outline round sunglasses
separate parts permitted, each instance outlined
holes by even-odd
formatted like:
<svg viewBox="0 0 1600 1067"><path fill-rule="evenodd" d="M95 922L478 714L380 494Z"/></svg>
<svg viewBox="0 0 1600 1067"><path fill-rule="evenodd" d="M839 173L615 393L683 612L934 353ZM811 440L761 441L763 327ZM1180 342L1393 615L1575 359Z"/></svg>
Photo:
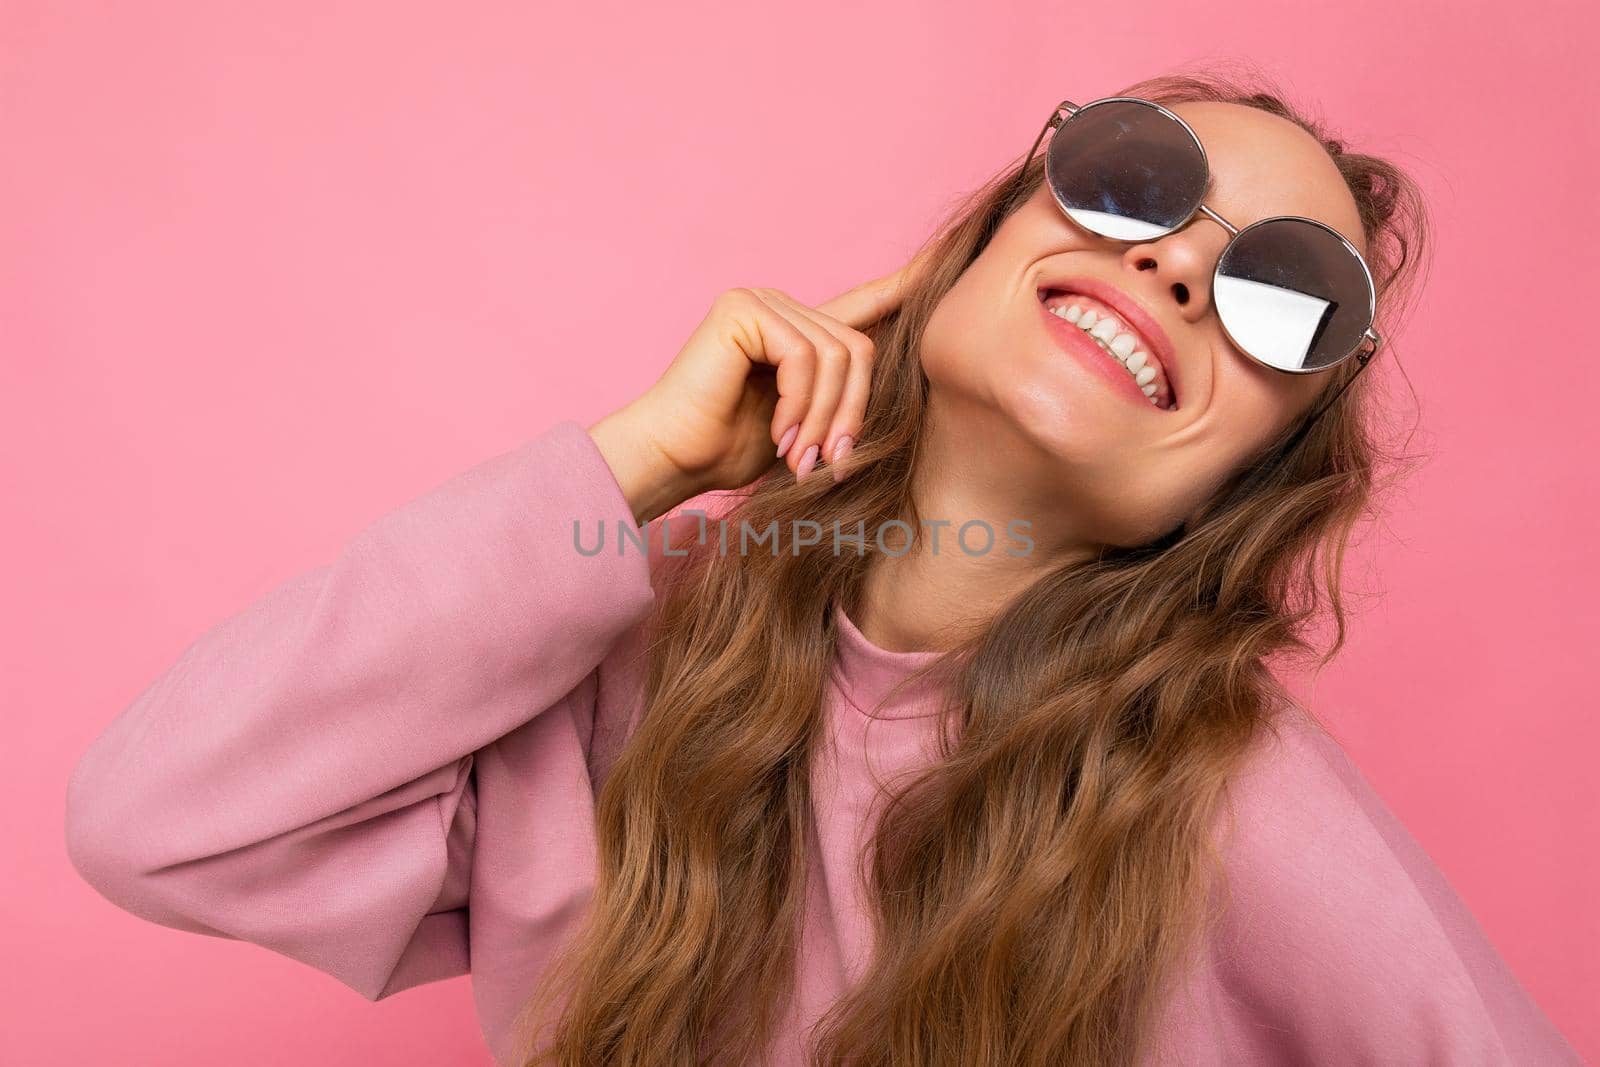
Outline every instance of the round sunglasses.
<svg viewBox="0 0 1600 1067"><path fill-rule="evenodd" d="M1361 371L1383 342L1374 325L1376 294L1370 269L1351 242L1324 223L1297 215L1274 216L1239 229L1203 203L1213 188L1208 160L1198 136L1184 120L1158 103L1133 97L1109 97L1080 106L1064 101L1054 110L1023 162L1031 161L1046 133L1055 128L1045 159L1045 178L1059 206L1074 223L1097 235L1127 244L1153 241L1185 227L1197 214L1209 217L1232 235L1212 273L1212 300L1226 334L1236 347L1264 366L1291 374L1326 371L1355 355Z"/></svg>

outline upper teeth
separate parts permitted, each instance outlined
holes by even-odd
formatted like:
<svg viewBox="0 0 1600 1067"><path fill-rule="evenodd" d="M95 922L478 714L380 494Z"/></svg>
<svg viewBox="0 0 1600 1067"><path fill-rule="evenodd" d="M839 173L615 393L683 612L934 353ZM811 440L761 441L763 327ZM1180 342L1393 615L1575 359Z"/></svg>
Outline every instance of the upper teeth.
<svg viewBox="0 0 1600 1067"><path fill-rule="evenodd" d="M1147 352L1138 349L1139 340L1135 335L1124 330L1116 319L1091 309L1086 310L1076 303L1056 305L1049 309L1052 313L1077 325L1114 357L1128 370L1152 404L1160 406L1156 398L1158 371Z"/></svg>

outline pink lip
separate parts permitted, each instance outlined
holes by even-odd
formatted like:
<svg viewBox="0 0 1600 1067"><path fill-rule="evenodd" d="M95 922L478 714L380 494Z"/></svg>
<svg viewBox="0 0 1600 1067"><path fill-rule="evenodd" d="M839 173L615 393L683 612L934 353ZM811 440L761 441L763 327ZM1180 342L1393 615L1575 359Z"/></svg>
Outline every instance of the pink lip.
<svg viewBox="0 0 1600 1067"><path fill-rule="evenodd" d="M1152 404L1134 379L1115 358L1087 335L1081 328L1048 310L1043 303L1039 303L1040 312L1047 321L1046 328L1050 330L1058 346L1075 356L1083 365L1101 377L1118 392L1147 410L1166 414L1171 413Z"/></svg>
<svg viewBox="0 0 1600 1067"><path fill-rule="evenodd" d="M1061 290L1091 297L1103 302L1114 310L1124 323L1133 327L1152 347L1154 355L1160 363L1173 398L1174 410L1181 406L1183 388L1174 348L1169 338L1156 319L1132 296L1115 286L1095 279L1080 277L1052 279L1042 277L1036 282L1037 290ZM1057 320L1082 337L1082 331L1063 320ZM1106 360L1113 359L1090 341L1090 345ZM1123 368L1115 367L1119 372L1131 383L1131 379ZM1133 391L1142 397L1136 386Z"/></svg>

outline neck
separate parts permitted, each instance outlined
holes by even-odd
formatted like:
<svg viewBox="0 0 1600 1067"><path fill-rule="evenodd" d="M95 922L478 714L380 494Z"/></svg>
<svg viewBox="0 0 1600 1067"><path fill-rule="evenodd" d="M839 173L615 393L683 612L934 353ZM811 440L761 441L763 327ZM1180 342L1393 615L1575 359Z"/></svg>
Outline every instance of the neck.
<svg viewBox="0 0 1600 1067"><path fill-rule="evenodd" d="M980 408L957 408L931 397L924 450L913 475L911 495L922 517L917 542L902 555L874 554L851 620L869 641L889 651L944 651L985 626L1005 605L1045 573L1073 559L1091 557L1097 549L1076 533L1072 514L1058 487L1050 487L1048 457L1034 444ZM971 525L962 540L961 526L977 520L989 526ZM884 540L894 548L898 534L890 534ZM900 516L909 525L918 525L910 514Z"/></svg>

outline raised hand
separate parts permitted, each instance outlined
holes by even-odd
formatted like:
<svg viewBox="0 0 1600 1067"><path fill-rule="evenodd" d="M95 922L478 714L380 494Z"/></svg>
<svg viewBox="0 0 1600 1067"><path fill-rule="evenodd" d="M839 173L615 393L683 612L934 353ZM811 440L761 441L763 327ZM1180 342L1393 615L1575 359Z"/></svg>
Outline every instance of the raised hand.
<svg viewBox="0 0 1600 1067"><path fill-rule="evenodd" d="M835 464L847 454L864 417L875 351L862 329L895 309L926 267L927 250L894 272L861 284L813 308L777 289L739 287L722 292L662 376L646 393L590 428L641 521L659 515L701 491L744 486L770 468L775 457L783 457L798 479L809 477L821 459Z"/></svg>

